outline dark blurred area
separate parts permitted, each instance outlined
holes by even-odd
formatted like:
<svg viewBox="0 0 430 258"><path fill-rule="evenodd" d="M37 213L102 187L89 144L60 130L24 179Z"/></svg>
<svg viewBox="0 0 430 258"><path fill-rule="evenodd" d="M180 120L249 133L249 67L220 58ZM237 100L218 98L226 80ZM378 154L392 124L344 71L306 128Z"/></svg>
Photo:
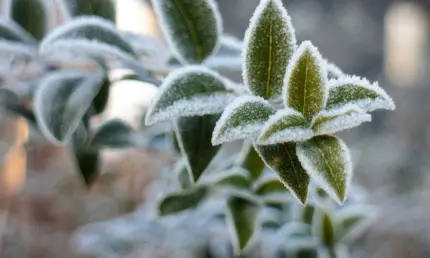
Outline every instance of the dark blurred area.
<svg viewBox="0 0 430 258"><path fill-rule="evenodd" d="M354 246L354 258L421 258L430 257L430 112L430 59L430 0L391 1L387 0L289 0L283 1L291 17L299 41L311 40L326 58L336 64L347 74L362 76L379 83L396 102L397 109L393 112L376 112L372 122L341 134L352 150L354 167L354 183L361 185L369 191L370 201L380 209L380 219L365 236ZM169 162L168 158L156 156L143 150L107 154L106 170L121 172L104 174L88 194L81 186L65 150L42 144L28 151L27 175L22 191L12 198L1 200L0 228L3 232L0 247L0 257L44 257L81 257L70 250L69 237L76 228L91 222L114 218L132 211L145 199L143 191L162 165ZM242 39L258 0L217 0L224 20L224 29L226 33ZM0 134L5 138L15 130L9 128ZM240 73L233 73L233 78L240 80ZM137 1L121 0L119 5Z"/></svg>

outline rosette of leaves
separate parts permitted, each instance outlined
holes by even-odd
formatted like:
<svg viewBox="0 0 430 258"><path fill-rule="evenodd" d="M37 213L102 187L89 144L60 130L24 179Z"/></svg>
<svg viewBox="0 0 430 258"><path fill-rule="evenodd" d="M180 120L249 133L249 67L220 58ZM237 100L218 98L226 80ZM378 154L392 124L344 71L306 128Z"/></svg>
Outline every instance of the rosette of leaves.
<svg viewBox="0 0 430 258"><path fill-rule="evenodd" d="M243 58L243 80L250 95L239 97L225 109L214 129L212 141L214 145L245 138L252 139L254 147L269 168L276 172L283 183L302 204L307 202L309 182L313 181L326 191L329 196L341 204L346 200L352 173L349 150L343 141L331 134L355 127L372 119L368 113L377 109L393 110L395 106L393 101L377 83L371 83L366 80L353 76L343 75L325 60L311 42L305 40L297 48L294 32L289 17L280 0L262 0L251 19L250 25L245 35ZM334 79L336 74L341 76ZM276 105L281 101L283 105Z"/></svg>

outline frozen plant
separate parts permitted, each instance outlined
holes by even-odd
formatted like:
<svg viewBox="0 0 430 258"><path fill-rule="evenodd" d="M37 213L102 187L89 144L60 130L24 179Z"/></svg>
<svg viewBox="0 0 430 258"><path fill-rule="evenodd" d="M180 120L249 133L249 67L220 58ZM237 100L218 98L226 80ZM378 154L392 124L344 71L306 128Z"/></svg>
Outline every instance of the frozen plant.
<svg viewBox="0 0 430 258"><path fill-rule="evenodd" d="M169 176L177 183L173 189L162 193L150 211L156 214L151 220L162 224L172 218L193 215L199 218L199 210L214 199L222 203L208 216L225 222L234 255L248 256L258 249L263 257L345 257L348 253L348 244L366 227L373 212L357 203L350 194L352 171L349 149L344 142L333 134L372 120L369 112L379 109L395 110L395 103L378 84L356 76L346 75L335 65L327 61L310 41L297 42L291 20L280 0L261 0L252 17L243 42L224 34L221 17L215 0L152 0L152 5L167 43L166 47L150 37L119 31L114 25L115 7L114 1L67 0L57 1L67 21L50 31L48 24L51 20L45 0L5 0L6 17L0 21L0 52L12 69L17 63L34 64L38 69L15 74L6 69L1 75L3 86L0 93L7 97L1 99L2 107L13 114L23 116L33 128L51 143L70 147L85 185L90 187L100 173L99 158L100 150L107 148L143 147L142 136L121 120L106 121L96 128L91 125L92 118L103 113L110 94L111 70L126 67L132 75L123 78L149 82L160 87L145 115L145 131L160 122L172 124L173 140L182 156ZM220 74L222 69L242 71L243 83L236 82ZM242 151L232 154L223 153L223 144L234 141L242 145ZM170 132L164 128L162 135L169 138ZM280 251L274 255L267 250ZM299 216L290 216L294 210Z"/></svg>

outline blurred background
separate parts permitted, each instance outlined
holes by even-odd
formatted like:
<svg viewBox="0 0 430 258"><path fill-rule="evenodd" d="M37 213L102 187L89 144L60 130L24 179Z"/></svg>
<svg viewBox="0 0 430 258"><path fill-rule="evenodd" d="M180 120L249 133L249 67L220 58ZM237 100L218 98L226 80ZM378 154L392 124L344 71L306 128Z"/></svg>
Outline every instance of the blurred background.
<svg viewBox="0 0 430 258"><path fill-rule="evenodd" d="M299 41L310 40L317 46L325 57L339 66L345 73L359 75L378 82L395 100L397 107L395 112L376 112L373 121L341 135L352 149L355 174L353 180L368 190L371 202L380 208L380 219L354 248L354 257L385 258L421 258L430 256L430 112L430 0L407 0L403 1L377 0L287 0L283 2L291 16ZM39 257L80 257L71 246L70 239L76 229L91 222L116 218L135 210L145 199L145 191L163 165L170 162L169 158L144 150L132 150L104 153L105 172L89 192L83 188L66 150L49 145L42 141L23 153L12 155L10 149L0 146L2 153L0 199L0 258ZM122 117L138 128L142 114L142 106L148 103L156 90L144 90L138 85L129 84L114 88L106 117ZM121 29L161 37L150 7L144 0L118 0L117 26ZM226 33L242 39L258 0L217 0L222 14ZM20 121L3 116L0 132L0 136L7 141L19 138ZM231 73L233 78L240 81L240 73ZM52 26L62 21L58 15Z"/></svg>

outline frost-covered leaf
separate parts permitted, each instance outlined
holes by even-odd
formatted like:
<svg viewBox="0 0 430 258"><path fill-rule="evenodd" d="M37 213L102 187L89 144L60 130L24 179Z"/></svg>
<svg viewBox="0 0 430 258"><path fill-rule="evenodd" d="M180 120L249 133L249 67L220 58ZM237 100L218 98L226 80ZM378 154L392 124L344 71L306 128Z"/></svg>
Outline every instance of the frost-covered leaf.
<svg viewBox="0 0 430 258"><path fill-rule="evenodd" d="M365 122L371 122L371 115L367 114L362 110L356 106L349 104L338 108L334 108L329 110L324 110L314 117L312 124L312 129L316 135L323 135L332 134L348 129L356 127Z"/></svg>
<svg viewBox="0 0 430 258"><path fill-rule="evenodd" d="M268 167L278 174L281 181L303 205L307 202L309 182L309 176L303 168L298 159L296 153L296 143L292 142L279 144L263 146L259 145L254 145L257 151Z"/></svg>
<svg viewBox="0 0 430 258"><path fill-rule="evenodd" d="M92 105L96 114L101 114L106 109L108 102L110 93L110 89L111 83L107 75L106 75L102 83L102 85L99 92L94 99Z"/></svg>
<svg viewBox="0 0 430 258"><path fill-rule="evenodd" d="M196 116L211 114L221 113L224 109L236 96L229 90L227 81L217 73L199 66L190 66L176 71L172 73L165 79L147 111L145 121L146 125L150 125L160 121L181 117Z"/></svg>
<svg viewBox="0 0 430 258"><path fill-rule="evenodd" d="M244 83L253 94L267 99L280 96L282 91L284 76L288 62L296 48L296 40L293 28L288 14L280 0L262 0L256 9L250 21L250 24L245 34L244 47L243 77Z"/></svg>
<svg viewBox="0 0 430 258"><path fill-rule="evenodd" d="M254 189L255 193L259 195L266 195L289 192L288 191L288 190L284 184L280 182L280 181L277 176L273 174L268 174L270 175L261 178L257 181L255 182Z"/></svg>
<svg viewBox="0 0 430 258"><path fill-rule="evenodd" d="M373 207L367 206L358 205L354 206L347 207L341 210L335 214L335 219L338 226L336 232L336 236L337 240L347 244L352 242L362 235L365 231L369 229L374 222L376 218L376 213Z"/></svg>
<svg viewBox="0 0 430 258"><path fill-rule="evenodd" d="M151 0L163 33L172 51L182 62L189 63L202 63L208 57L218 50L220 42L220 38L222 33L222 22L216 2L212 0Z"/></svg>
<svg viewBox="0 0 430 258"><path fill-rule="evenodd" d="M176 163L174 168L175 174L176 174L180 185L182 189L186 189L190 188L193 184L192 180L191 182L191 177L189 172L188 171L187 166L187 162L186 158L182 158Z"/></svg>
<svg viewBox="0 0 430 258"><path fill-rule="evenodd" d="M17 23L12 20L4 19L0 19L0 37L1 39L9 41L25 43L30 44L34 44L37 42L36 41L33 36L32 36L18 25Z"/></svg>
<svg viewBox="0 0 430 258"><path fill-rule="evenodd" d="M230 196L227 201L227 222L231 235L234 249L237 256L245 249L252 239L257 230L257 226L258 218L261 208L261 206L253 200L247 197L237 196Z"/></svg>
<svg viewBox="0 0 430 258"><path fill-rule="evenodd" d="M95 132L91 140L91 146L97 148L124 148L131 147L136 145L136 139L134 130L128 125L124 122L118 119L113 119L105 122L98 127Z"/></svg>
<svg viewBox="0 0 430 258"><path fill-rule="evenodd" d="M249 189L251 185L251 182L247 171L242 168L238 167L233 167L227 170L216 174L216 175L212 180L211 182L215 185L219 186L223 186L237 188Z"/></svg>
<svg viewBox="0 0 430 258"><path fill-rule="evenodd" d="M239 157L236 162L237 164L247 170L253 181L254 180L255 180L260 177L260 176L264 170L265 166L264 162L256 151L251 141L245 141L240 152Z"/></svg>
<svg viewBox="0 0 430 258"><path fill-rule="evenodd" d="M261 130L260 134L257 140L257 144L262 145L268 145L281 143L295 141L293 142L303 141L309 139L313 137L313 131L309 128L309 124L302 114L290 108L285 108L287 109L280 110L267 121L264 126Z"/></svg>
<svg viewBox="0 0 430 258"><path fill-rule="evenodd" d="M116 17L116 11L115 4L114 0L62 0L66 6L71 16L94 15L114 22Z"/></svg>
<svg viewBox="0 0 430 258"><path fill-rule="evenodd" d="M102 58L115 57L123 64L136 72L140 77L145 78L149 75L138 59L138 55L129 43L124 38L120 32L115 28L114 24L106 20L94 16L90 17L82 16L58 27L54 30L42 40L39 50L40 54L46 57L55 57L59 55L69 54L94 58Z"/></svg>
<svg viewBox="0 0 430 258"><path fill-rule="evenodd" d="M219 119L220 115L205 115L203 116L185 117L177 119L175 123L175 132L181 152L187 159L187 167L192 177L192 182L197 182L200 177L218 152L221 146L212 146L211 141L212 134L217 120Z"/></svg>
<svg viewBox="0 0 430 258"><path fill-rule="evenodd" d="M346 74L337 66L333 63L331 63L327 61L326 64L327 68L328 78L332 78L337 79L346 76Z"/></svg>
<svg viewBox="0 0 430 258"><path fill-rule="evenodd" d="M42 39L47 31L48 27L48 7L44 0L5 0L6 12L7 16L13 20L36 39Z"/></svg>
<svg viewBox="0 0 430 258"><path fill-rule="evenodd" d="M330 109L348 104L352 104L357 106L366 112L370 112L379 109L395 110L395 106L394 102L383 89L379 86L377 82L373 83L373 84L366 80L355 76L347 76L329 82L329 97L328 97L326 109Z"/></svg>
<svg viewBox="0 0 430 258"><path fill-rule="evenodd" d="M230 141L242 139L254 136L258 133L270 116L276 112L276 109L268 102L261 97L249 96L245 96L238 98L225 109L213 132L212 143L215 145Z"/></svg>
<svg viewBox="0 0 430 258"><path fill-rule="evenodd" d="M319 236L322 244L328 247L330 247L334 246L336 240L335 237L335 228L332 216L328 211L323 210L319 208L317 213L316 213L312 222L312 225L314 233L312 234Z"/></svg>
<svg viewBox="0 0 430 258"><path fill-rule="evenodd" d="M65 71L50 73L41 81L35 93L34 100L35 113L39 127L47 139L54 143L61 144L69 140L71 136L77 128L87 110L91 105L94 98L100 90L102 77L100 73Z"/></svg>
<svg viewBox="0 0 430 258"><path fill-rule="evenodd" d="M170 194L164 197L159 204L159 215L162 216L173 214L189 209L196 207L208 194L209 190L206 186L195 186L197 187L187 189L180 192Z"/></svg>
<svg viewBox="0 0 430 258"><path fill-rule="evenodd" d="M311 42L305 40L295 52L288 65L285 77L283 91L284 105L300 112L309 120L323 109L325 105L327 97L327 74L324 62L316 47L313 46Z"/></svg>
<svg viewBox="0 0 430 258"><path fill-rule="evenodd" d="M233 55L233 56L237 55L241 55L242 50L244 45L242 41L232 36L228 35L223 35L221 38L221 43L220 48L217 53L218 56L229 56Z"/></svg>
<svg viewBox="0 0 430 258"><path fill-rule="evenodd" d="M333 136L317 136L305 142L301 142L297 144L297 155L302 165L315 183L326 191L329 196L340 204L341 204L346 200L348 188L352 174L352 166L350 160L350 156L349 149L342 140Z"/></svg>

